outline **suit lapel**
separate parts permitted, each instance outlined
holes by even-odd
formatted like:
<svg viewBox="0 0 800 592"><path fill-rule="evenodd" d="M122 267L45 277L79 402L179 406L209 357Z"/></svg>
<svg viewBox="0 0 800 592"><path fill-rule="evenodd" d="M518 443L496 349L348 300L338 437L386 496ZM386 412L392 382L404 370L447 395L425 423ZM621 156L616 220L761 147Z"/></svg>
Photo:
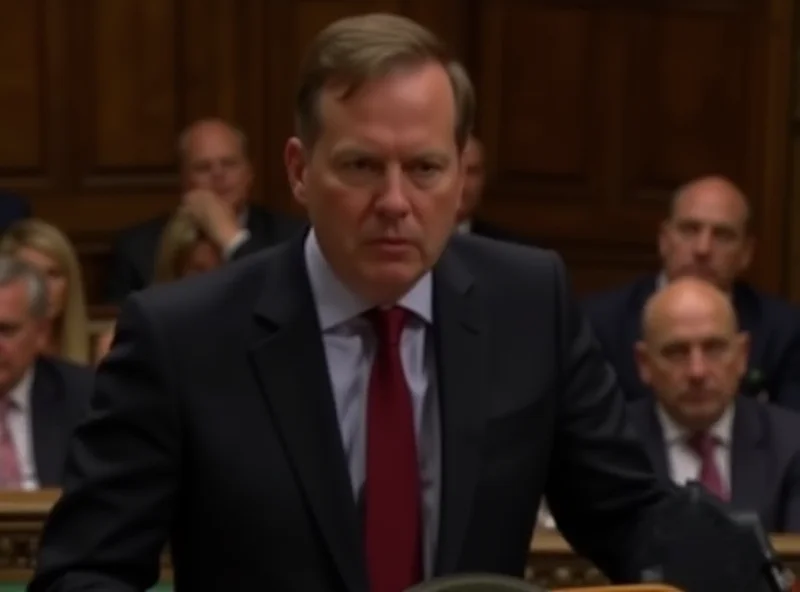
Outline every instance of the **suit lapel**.
<svg viewBox="0 0 800 592"><path fill-rule="evenodd" d="M767 476L769 457L765 444L766 433L764 418L766 410L758 403L739 396L736 405L732 434L731 467L731 488L732 494L731 503L736 509L752 511L756 509L762 510L763 502L766 498Z"/></svg>
<svg viewBox="0 0 800 592"><path fill-rule="evenodd" d="M251 358L253 370L266 398L274 421L309 507L348 591L367 592L366 573L357 515L339 429L321 334L304 264L302 240L294 240L282 252L270 260L271 266L267 271L264 291L255 312L258 323Z"/></svg>
<svg viewBox="0 0 800 592"><path fill-rule="evenodd" d="M471 276L452 251L447 250L434 271L434 319L442 440L442 470L441 509L435 574L450 573L456 568L473 504L473 497L481 461L481 445L485 420L484 403L491 394L486 388L484 365L486 360L478 294Z"/></svg>
<svg viewBox="0 0 800 592"><path fill-rule="evenodd" d="M657 415L655 406L650 397L647 400L640 403L643 407L641 411L645 414L644 424L647 428L641 437L647 452L650 457L658 476L669 480L671 476L670 468L667 457L666 448L662 427Z"/></svg>
<svg viewBox="0 0 800 592"><path fill-rule="evenodd" d="M65 443L69 441L68 424L65 420L63 387L54 371L46 362L39 360L36 364L33 384L31 391L32 437L34 458L39 485L43 487L60 487L65 456Z"/></svg>

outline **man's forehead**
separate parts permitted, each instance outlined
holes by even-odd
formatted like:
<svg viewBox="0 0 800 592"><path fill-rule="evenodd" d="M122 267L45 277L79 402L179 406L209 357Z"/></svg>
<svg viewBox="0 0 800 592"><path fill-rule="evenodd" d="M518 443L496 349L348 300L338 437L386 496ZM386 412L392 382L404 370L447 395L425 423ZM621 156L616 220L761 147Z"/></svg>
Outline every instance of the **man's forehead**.
<svg viewBox="0 0 800 592"><path fill-rule="evenodd" d="M747 209L741 197L734 193L720 189L716 190L707 189L688 192L676 200L673 211L673 219L697 219L720 223L739 223L746 217Z"/></svg>
<svg viewBox="0 0 800 592"><path fill-rule="evenodd" d="M689 315L677 315L657 319L653 325L651 334L655 341L662 344L671 343L697 343L710 340L731 340L737 331L735 322L719 310L719 314L712 314L701 317Z"/></svg>

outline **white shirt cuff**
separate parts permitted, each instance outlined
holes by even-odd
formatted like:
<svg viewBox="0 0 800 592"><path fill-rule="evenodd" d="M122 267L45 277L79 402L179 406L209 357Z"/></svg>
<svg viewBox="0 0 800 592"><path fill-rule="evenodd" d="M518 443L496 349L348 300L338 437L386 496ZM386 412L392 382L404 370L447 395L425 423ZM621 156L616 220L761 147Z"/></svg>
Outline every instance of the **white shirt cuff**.
<svg viewBox="0 0 800 592"><path fill-rule="evenodd" d="M248 229L241 229L225 248L223 252L223 255L226 260L230 260L239 247L249 240L251 235Z"/></svg>

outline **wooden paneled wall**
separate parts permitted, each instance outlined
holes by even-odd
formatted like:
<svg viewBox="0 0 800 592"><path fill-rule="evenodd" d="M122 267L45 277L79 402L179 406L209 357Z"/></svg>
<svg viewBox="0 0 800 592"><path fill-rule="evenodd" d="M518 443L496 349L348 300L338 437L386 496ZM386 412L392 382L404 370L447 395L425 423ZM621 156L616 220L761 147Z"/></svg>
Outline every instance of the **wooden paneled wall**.
<svg viewBox="0 0 800 592"><path fill-rule="evenodd" d="M31 196L36 214L58 223L72 235L80 248L94 301L103 282L110 240L118 228L173 208L177 198L175 138L182 127L200 116L217 115L232 119L247 130L258 175L256 200L281 209L290 207L281 159L283 144L291 129L291 97L295 73L304 46L321 27L339 16L371 10L402 12L432 27L450 42L472 71L480 95L478 133L487 144L491 180L482 214L565 254L580 292L609 286L655 267L654 235L672 188L696 175L722 172L741 184L753 199L759 247L751 278L770 292L789 291L797 248L790 243L789 156L793 0L199 0L0 0L0 186Z"/></svg>

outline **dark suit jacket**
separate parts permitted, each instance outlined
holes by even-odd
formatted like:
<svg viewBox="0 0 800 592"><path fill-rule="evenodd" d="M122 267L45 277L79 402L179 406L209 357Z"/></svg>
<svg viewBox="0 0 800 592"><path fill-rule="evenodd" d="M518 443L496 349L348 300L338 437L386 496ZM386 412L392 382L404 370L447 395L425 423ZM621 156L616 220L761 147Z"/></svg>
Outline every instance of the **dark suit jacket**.
<svg viewBox="0 0 800 592"><path fill-rule="evenodd" d="M163 216L139 224L120 233L114 244L107 296L108 302L119 303L132 292L140 290L148 286L152 280L157 252L163 230L171 216ZM253 204L248 210L247 227L251 235L250 239L236 250L232 258L236 259L287 239L304 227L301 221L270 212Z"/></svg>
<svg viewBox="0 0 800 592"><path fill-rule="evenodd" d="M532 241L526 238L483 220L477 218L472 220L470 231L473 234L499 240L525 245L532 245Z"/></svg>
<svg viewBox="0 0 800 592"><path fill-rule="evenodd" d="M731 459L731 505L735 510L758 513L766 530L770 532L787 532L800 533L800 413L767 404L762 404L746 397L738 397L733 424ZM669 469L661 424L658 419L653 398L631 402L629 409L632 422L642 438L659 475L665 479L670 479Z"/></svg>
<svg viewBox="0 0 800 592"><path fill-rule="evenodd" d="M93 387L94 373L92 369L54 358L43 357L36 361L31 397L32 433L34 458L40 487L61 487L68 445L74 430L80 421L84 420L89 408L89 402Z"/></svg>
<svg viewBox="0 0 800 592"><path fill-rule="evenodd" d="M741 386L741 393L747 396L767 395L769 401L800 410L800 310L787 303L758 292L744 283L736 283L733 292L733 301L741 329L750 333L751 345L748 371ZM640 381L634 357L634 344L641 338L641 315L646 301L656 290L656 276L648 276L620 289L591 296L585 300L584 306L595 333L609 361L616 370L620 384L627 398L633 400L650 395L650 389Z"/></svg>
<svg viewBox="0 0 800 592"><path fill-rule="evenodd" d="M302 237L237 262L218 271L137 293L124 304L116 329L116 344L99 369L91 417L78 431L72 447L64 493L45 527L32 592L101 589L109 592L148 589L156 580L164 542L171 540L177 590L279 590L283 592L367 592L367 581L358 516L340 436L321 335L304 264ZM522 576L541 494L547 493L551 509L568 541L617 580L639 577L630 559L638 547L643 515L672 496L655 475L647 456L625 420L625 403L583 317L569 295L563 263L552 253L471 236L455 237L434 270L434 328L442 428L442 494L435 574L484 571Z"/></svg>
<svg viewBox="0 0 800 592"><path fill-rule="evenodd" d="M0 192L0 232L4 232L7 228L17 221L31 217L31 209L30 204L27 199L16 194L5 192Z"/></svg>

